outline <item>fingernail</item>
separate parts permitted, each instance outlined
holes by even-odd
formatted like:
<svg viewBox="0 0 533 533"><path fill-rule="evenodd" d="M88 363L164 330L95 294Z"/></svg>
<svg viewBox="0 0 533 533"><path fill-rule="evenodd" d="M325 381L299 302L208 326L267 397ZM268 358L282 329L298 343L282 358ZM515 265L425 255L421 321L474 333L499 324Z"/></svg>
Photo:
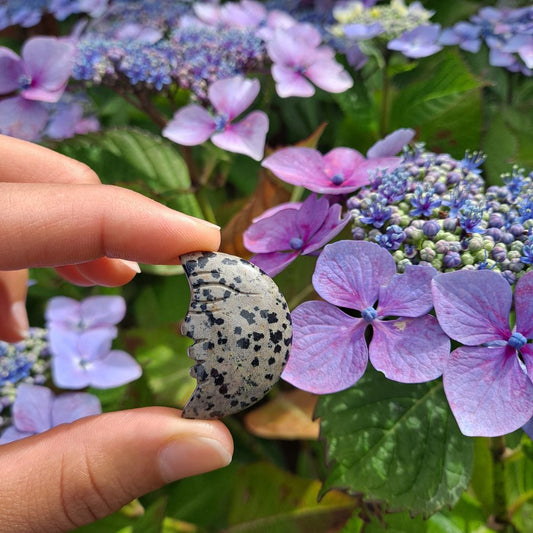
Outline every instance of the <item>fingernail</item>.
<svg viewBox="0 0 533 533"><path fill-rule="evenodd" d="M18 301L13 303L11 307L11 313L14 320L16 324L18 331L21 336L25 336L29 330L29 322L26 310L26 305L24 301Z"/></svg>
<svg viewBox="0 0 533 533"><path fill-rule="evenodd" d="M201 224L202 222L202 225L220 230L221 228L221 227L215 224L208 221L202 219L198 219Z"/></svg>
<svg viewBox="0 0 533 533"><path fill-rule="evenodd" d="M205 437L185 437L175 439L171 441L161 450L159 458L160 468L163 479L167 482L173 481L190 476L199 474L227 466L231 462L232 456L229 450L225 447L217 440Z"/></svg>
<svg viewBox="0 0 533 533"><path fill-rule="evenodd" d="M126 260L122 259L119 260L124 264L124 265L132 270L137 273L141 273L141 270L139 264L133 261Z"/></svg>

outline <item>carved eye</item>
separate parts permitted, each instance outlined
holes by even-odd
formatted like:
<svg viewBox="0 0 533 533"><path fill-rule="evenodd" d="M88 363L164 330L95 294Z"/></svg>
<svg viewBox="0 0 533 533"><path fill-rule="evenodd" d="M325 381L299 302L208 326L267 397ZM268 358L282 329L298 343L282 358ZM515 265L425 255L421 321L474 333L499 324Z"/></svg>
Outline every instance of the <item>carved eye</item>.
<svg viewBox="0 0 533 533"><path fill-rule="evenodd" d="M191 369L191 375L197 379L197 386L182 413L183 418L219 418L239 412L262 399L278 380L289 355L292 336L291 318L287 304L275 283L267 275L254 265L240 258L223 253L205 252L195 252L180 256L181 261L188 279L191 291L190 307L182 326L182 334L191 337L195 342L188 350L189 356L197 362Z"/></svg>

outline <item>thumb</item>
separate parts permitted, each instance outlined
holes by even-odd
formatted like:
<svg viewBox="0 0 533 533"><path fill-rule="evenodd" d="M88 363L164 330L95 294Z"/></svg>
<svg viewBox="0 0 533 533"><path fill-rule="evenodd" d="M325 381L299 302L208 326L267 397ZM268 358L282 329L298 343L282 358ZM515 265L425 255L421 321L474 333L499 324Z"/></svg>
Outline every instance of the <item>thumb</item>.
<svg viewBox="0 0 533 533"><path fill-rule="evenodd" d="M59 532L69 531L108 515L119 509L128 502L169 482L225 466L230 463L233 450L232 438L226 428L221 422L181 419L179 411L167 408L152 407L104 414L81 419L71 424L59 426L39 435L0 446L0 469L2 476L0 487L0 533L13 533L33 531Z"/></svg>

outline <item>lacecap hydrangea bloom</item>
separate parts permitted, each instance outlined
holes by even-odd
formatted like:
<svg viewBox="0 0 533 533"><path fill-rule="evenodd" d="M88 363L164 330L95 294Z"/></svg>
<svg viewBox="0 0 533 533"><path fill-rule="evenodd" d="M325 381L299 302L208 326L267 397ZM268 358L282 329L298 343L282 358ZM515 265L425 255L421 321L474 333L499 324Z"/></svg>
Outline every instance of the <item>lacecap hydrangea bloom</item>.
<svg viewBox="0 0 533 533"><path fill-rule="evenodd" d="M463 345L453 351L444 371L443 379L445 392L451 408L462 432L466 435L477 436L495 436L509 433L523 426L533 415L533 298L533 272L526 273L516 284L514 295L515 327L511 327L510 321L513 299L513 293L509 284L500 274L492 271L457 271L436 276L433 280L433 296L436 314L439 323L448 336Z"/></svg>
<svg viewBox="0 0 533 533"><path fill-rule="evenodd" d="M338 241L325 247L318 259L313 277L313 285L316 291L325 301L312 301L301 304L291 314L293 322L293 344L289 360L282 375L283 379L302 389L319 394L339 391L354 385L364 373L369 358L375 368L382 371L389 379L406 383L426 382L440 376L446 364L450 349L450 340L440 327L435 317L429 314L432 308L431 281L437 272L429 266L411 266L402 274L397 274L395 261L388 252L375 243L347 241ZM368 344L366 334L368 328L372 328L372 341Z"/></svg>

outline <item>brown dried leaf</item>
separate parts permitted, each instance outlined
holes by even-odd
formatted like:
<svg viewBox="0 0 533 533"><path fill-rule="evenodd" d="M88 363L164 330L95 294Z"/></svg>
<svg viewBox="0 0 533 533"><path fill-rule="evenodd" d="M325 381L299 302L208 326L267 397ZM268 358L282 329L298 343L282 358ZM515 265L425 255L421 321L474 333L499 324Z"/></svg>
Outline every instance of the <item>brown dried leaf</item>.
<svg viewBox="0 0 533 533"><path fill-rule="evenodd" d="M319 396L296 389L288 392L281 392L272 400L247 414L244 419L245 424L249 432L262 438L292 440L301 439L308 439L317 440L319 432L319 420L313 420L313 413Z"/></svg>

